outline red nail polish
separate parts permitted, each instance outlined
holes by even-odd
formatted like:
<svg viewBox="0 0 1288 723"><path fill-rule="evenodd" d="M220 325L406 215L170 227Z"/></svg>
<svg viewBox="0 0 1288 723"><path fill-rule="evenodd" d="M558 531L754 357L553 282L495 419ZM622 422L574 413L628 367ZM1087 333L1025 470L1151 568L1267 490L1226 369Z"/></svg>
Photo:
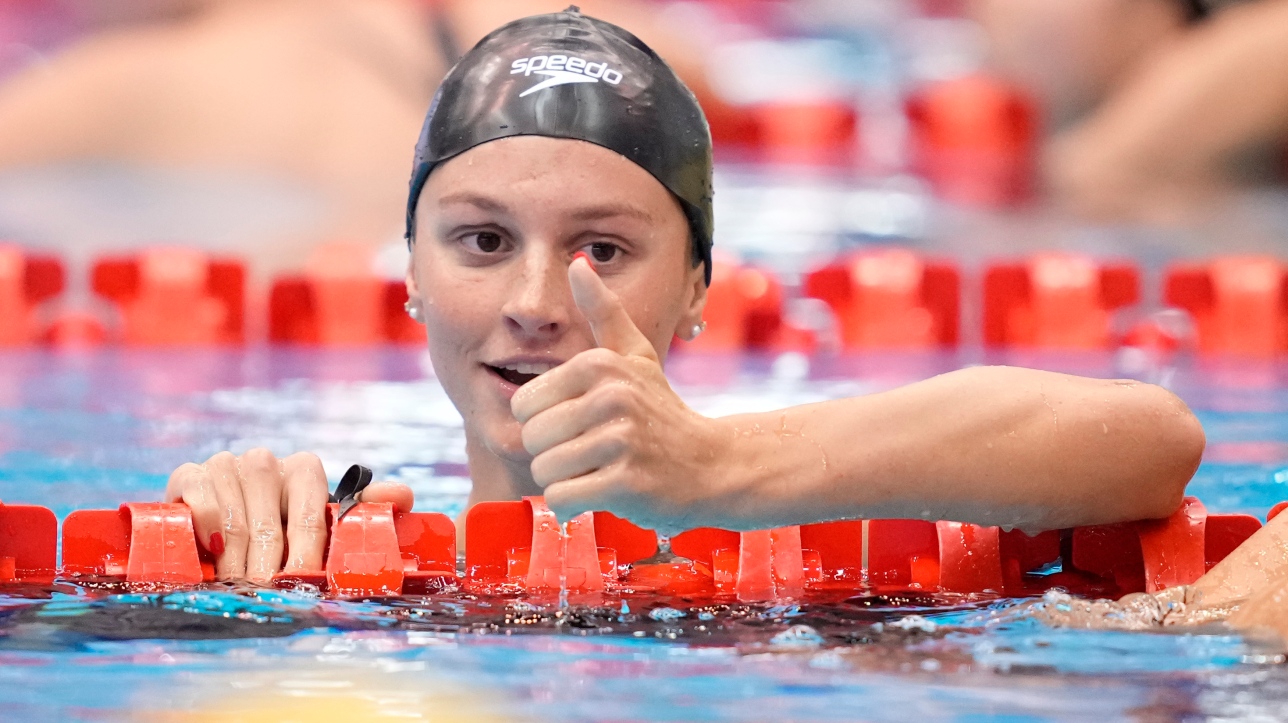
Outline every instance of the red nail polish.
<svg viewBox="0 0 1288 723"><path fill-rule="evenodd" d="M222 533L216 532L211 534L209 542L209 549L211 553L217 557L224 553L225 545Z"/></svg>
<svg viewBox="0 0 1288 723"><path fill-rule="evenodd" d="M586 252L580 251L575 253L573 257L573 261L579 258L585 259L590 266L594 267L589 256Z"/></svg>

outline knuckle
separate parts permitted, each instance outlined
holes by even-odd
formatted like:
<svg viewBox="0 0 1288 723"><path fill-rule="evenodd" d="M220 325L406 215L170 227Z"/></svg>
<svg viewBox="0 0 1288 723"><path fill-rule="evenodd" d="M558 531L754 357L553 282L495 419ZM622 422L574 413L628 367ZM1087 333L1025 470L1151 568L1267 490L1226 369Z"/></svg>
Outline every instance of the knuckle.
<svg viewBox="0 0 1288 723"><path fill-rule="evenodd" d="M634 406L636 395L635 390L631 387L623 384L613 383L598 386L594 392L594 403L616 412L624 412Z"/></svg>
<svg viewBox="0 0 1288 723"><path fill-rule="evenodd" d="M606 426L595 441L595 446L614 459L622 457L630 448L630 438L629 429L623 424L616 422Z"/></svg>
<svg viewBox="0 0 1288 723"><path fill-rule="evenodd" d="M586 365L594 372L600 373L604 373L612 371L616 369L620 356L610 350L602 348L596 348L583 353Z"/></svg>
<svg viewBox="0 0 1288 723"><path fill-rule="evenodd" d="M272 547L282 544L284 537L282 529L280 525L272 522L261 522L254 525L252 540L256 545L263 547Z"/></svg>
<svg viewBox="0 0 1288 723"><path fill-rule="evenodd" d="M310 510L292 517L288 524L288 534L293 537L301 537L309 539L325 533L326 529L325 521L322 515L316 511Z"/></svg>
<svg viewBox="0 0 1288 723"><path fill-rule="evenodd" d="M206 464L211 465L234 465L238 457L229 451L221 451L212 456L207 460Z"/></svg>
<svg viewBox="0 0 1288 723"><path fill-rule="evenodd" d="M286 457L282 462L289 466L298 468L321 467L322 463L319 457L315 453L309 452L296 452Z"/></svg>
<svg viewBox="0 0 1288 723"><path fill-rule="evenodd" d="M223 526L225 535L230 541L242 542L249 539L249 533L248 528L244 519L239 519L235 516L225 521Z"/></svg>
<svg viewBox="0 0 1288 723"><path fill-rule="evenodd" d="M170 479L173 481L189 484L193 482L198 481L205 475L205 470L201 465L190 462L181 465L172 472Z"/></svg>
<svg viewBox="0 0 1288 723"><path fill-rule="evenodd" d="M326 491L328 486L320 459L312 453L297 453L283 460L282 467L284 473L289 481L288 492L302 491L306 492Z"/></svg>
<svg viewBox="0 0 1288 723"><path fill-rule="evenodd" d="M633 420L629 418L619 418L605 425L604 430L604 435L607 441L620 445L624 448L629 447L631 443L636 437L636 426Z"/></svg>
<svg viewBox="0 0 1288 723"><path fill-rule="evenodd" d="M277 460L271 451L263 447L257 447L249 450L241 456L241 461L244 468L249 468L258 470L275 469L277 466Z"/></svg>

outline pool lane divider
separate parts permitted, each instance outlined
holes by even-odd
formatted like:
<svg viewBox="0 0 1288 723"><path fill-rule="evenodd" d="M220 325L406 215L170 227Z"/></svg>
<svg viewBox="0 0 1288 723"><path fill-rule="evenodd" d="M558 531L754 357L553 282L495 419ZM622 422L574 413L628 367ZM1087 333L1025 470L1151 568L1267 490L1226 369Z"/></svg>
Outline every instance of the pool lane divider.
<svg viewBox="0 0 1288 723"><path fill-rule="evenodd" d="M57 257L28 253L16 245L0 243L0 347L22 345L39 341L40 333L36 311L40 304L61 294L64 286L64 270L62 262Z"/></svg>
<svg viewBox="0 0 1288 723"><path fill-rule="evenodd" d="M273 582L283 587L307 582L340 597L418 594L437 590L456 582L456 530L449 516L436 513L396 512L390 503L359 503L341 518L339 503L327 505L328 545L323 569L278 573ZM91 582L118 582L153 585L193 585L216 580L213 556L197 546L190 508L179 503L126 503L118 510L80 510L70 513L63 524L63 576ZM0 560L7 554L9 539L0 536Z"/></svg>
<svg viewBox="0 0 1288 723"><path fill-rule="evenodd" d="M1288 262L1272 256L1228 255L1169 263L1163 271L1161 294L1146 294L1138 261L1053 251L988 261L975 285L960 260L932 257L896 246L843 253L803 273L798 299L772 269L716 258L706 308L707 331L694 342L678 342L676 347L701 352L798 352L952 348L975 337L962 331L963 310L979 306L981 342L992 348L1107 349L1126 345L1165 355L1180 351L1248 358L1274 358L1288 352ZM235 346L258 340L246 330L264 328L270 343L331 346L366 346L393 343L424 344L426 329L405 314L406 285L372 272L373 250L360 245L339 243L315 247L296 274L275 278L266 296L247 292L251 275L244 258L210 255L197 249L159 246L95 258L88 279L95 294L115 307L115 311L57 303L68 284L63 260L9 243L0 243L0 345L92 346L109 342L135 346ZM965 298L963 288L980 288L978 299ZM1161 296L1164 310L1140 301Z"/></svg>
<svg viewBox="0 0 1288 723"><path fill-rule="evenodd" d="M38 583L51 583L57 573L58 522L53 512L43 506L5 504L0 501L0 584L21 582Z"/></svg>
<svg viewBox="0 0 1288 723"><path fill-rule="evenodd" d="M436 513L400 512L388 503L359 503L341 517L338 503L327 507L328 540L322 569L277 574L274 583L285 588L305 582L335 597L368 597L464 590L476 594L543 595L562 590L592 596L616 590L675 595L714 595L749 601L797 598L809 591L978 593L1017 596L1036 594L1058 586L1080 594L1108 596L1155 591L1195 581L1262 526L1257 517L1235 514L1209 515L1201 502L1191 497L1169 518L1043 532L1038 534L948 521L894 520L841 521L741 532L706 527L687 531L669 539L669 555L660 554L657 534L607 512L586 513L561 525L539 496L516 501L479 503L465 515L467 542L463 568L458 571L456 527L449 517ZM0 504L0 584L47 584L57 578L75 582L180 587L215 581L214 559L197 542L189 508L179 503L128 503L115 510L77 510L62 524L62 561L58 565L58 522L49 508Z"/></svg>

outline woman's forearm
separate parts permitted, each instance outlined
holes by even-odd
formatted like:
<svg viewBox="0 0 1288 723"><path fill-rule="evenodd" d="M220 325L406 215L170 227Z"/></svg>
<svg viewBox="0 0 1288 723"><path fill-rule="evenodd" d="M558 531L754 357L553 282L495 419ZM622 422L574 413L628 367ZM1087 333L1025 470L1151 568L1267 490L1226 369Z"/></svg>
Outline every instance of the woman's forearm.
<svg viewBox="0 0 1288 723"><path fill-rule="evenodd" d="M745 528L844 518L901 518L946 519L1035 530L1165 516L1175 510L1205 446L1202 428L1184 403L1162 388L1131 381L1098 380L1017 368L981 367L954 372L879 394L717 420L731 440L718 503L723 522Z"/></svg>
<svg viewBox="0 0 1288 723"><path fill-rule="evenodd" d="M1271 520L1198 580L1191 589L1194 602L1205 607L1218 607L1245 600L1277 583L1288 580L1288 515L1281 515Z"/></svg>

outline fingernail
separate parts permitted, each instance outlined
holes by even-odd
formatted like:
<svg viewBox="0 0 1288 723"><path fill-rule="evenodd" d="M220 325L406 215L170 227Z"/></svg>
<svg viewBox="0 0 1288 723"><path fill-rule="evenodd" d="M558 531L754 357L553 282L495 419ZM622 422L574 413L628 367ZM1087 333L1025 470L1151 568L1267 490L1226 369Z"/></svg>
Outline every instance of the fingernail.
<svg viewBox="0 0 1288 723"><path fill-rule="evenodd" d="M593 270L593 265L588 254L584 251L580 251L573 255L573 261L577 260L578 258L585 259L588 265L590 265Z"/></svg>
<svg viewBox="0 0 1288 723"><path fill-rule="evenodd" d="M224 552L225 546L224 540L222 534L217 531L210 536L209 545L209 549L212 554L219 557Z"/></svg>

